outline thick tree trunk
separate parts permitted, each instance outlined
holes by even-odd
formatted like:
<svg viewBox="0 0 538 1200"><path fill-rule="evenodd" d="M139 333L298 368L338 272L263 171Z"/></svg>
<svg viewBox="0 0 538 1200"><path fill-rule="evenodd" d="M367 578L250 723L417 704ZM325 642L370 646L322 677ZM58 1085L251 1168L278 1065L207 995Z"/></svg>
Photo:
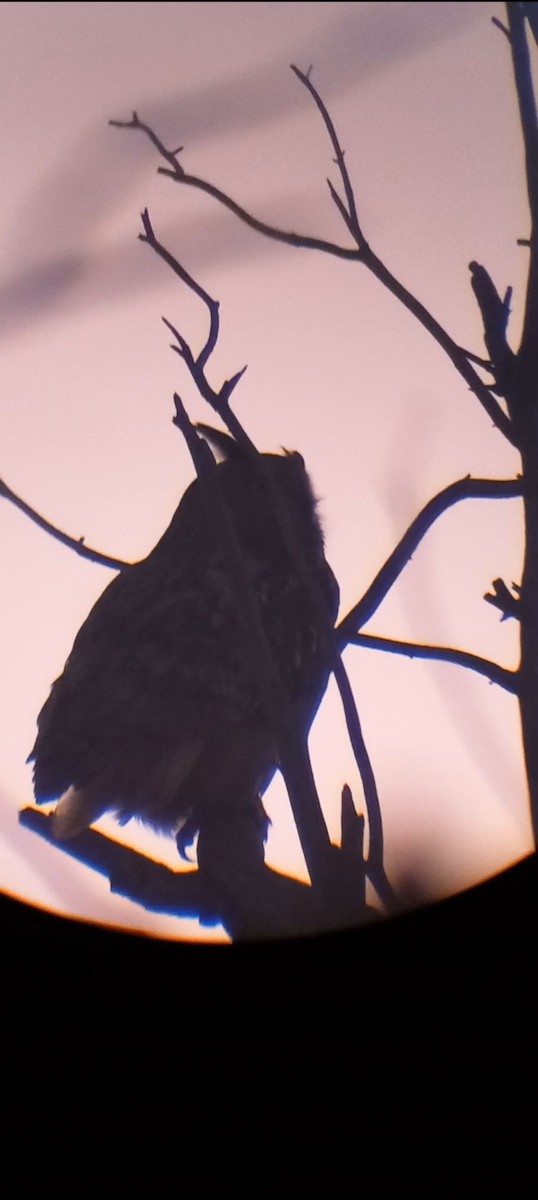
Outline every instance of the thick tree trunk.
<svg viewBox="0 0 538 1200"><path fill-rule="evenodd" d="M538 261L535 238L531 242L531 255L523 336L513 371L513 384L510 390L509 408L517 433L522 455L525 534L525 551L521 591L521 627L520 704L523 742L528 780L531 819L535 843L538 844Z"/></svg>
<svg viewBox="0 0 538 1200"><path fill-rule="evenodd" d="M528 779L531 818L535 842L538 842L538 558L538 474L532 481L526 476L532 492L525 500L526 551L522 590L520 705L524 749Z"/></svg>

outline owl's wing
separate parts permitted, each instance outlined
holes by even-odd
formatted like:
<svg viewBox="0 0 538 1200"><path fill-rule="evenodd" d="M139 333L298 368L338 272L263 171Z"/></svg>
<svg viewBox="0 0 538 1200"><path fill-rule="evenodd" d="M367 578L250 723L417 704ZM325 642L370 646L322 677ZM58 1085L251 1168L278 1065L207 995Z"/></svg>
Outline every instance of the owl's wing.
<svg viewBox="0 0 538 1200"><path fill-rule="evenodd" d="M71 784L85 783L113 753L115 746L155 739L163 744L172 741L190 761L192 746L215 721L238 722L251 703L247 678L238 648L238 618L226 569L213 547L195 547L188 545L157 547L146 560L123 571L101 595L78 634L62 675L55 683L38 719L38 733L32 752L36 797L40 802L60 796Z"/></svg>

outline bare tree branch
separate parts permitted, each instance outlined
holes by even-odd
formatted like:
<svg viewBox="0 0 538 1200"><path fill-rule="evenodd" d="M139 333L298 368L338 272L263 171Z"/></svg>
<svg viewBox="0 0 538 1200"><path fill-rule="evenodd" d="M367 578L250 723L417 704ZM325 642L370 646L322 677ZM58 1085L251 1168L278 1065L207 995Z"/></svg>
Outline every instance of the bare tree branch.
<svg viewBox="0 0 538 1200"><path fill-rule="evenodd" d="M85 545L84 538L76 539L66 534L42 516L10 489L4 481L0 480L0 496L8 500L40 528L62 544L66 546L81 557L99 565L116 570L121 570L129 564L122 560L110 557Z"/></svg>
<svg viewBox="0 0 538 1200"><path fill-rule="evenodd" d="M538 368L538 339L536 333L538 318L538 254L537 237L538 215L538 116L525 20L527 15L535 34L536 26L536 10L527 5L510 1L506 4L510 29L512 59L524 146L526 182L531 224L529 273L522 335L516 365L511 410L518 424L526 475L530 473L534 477L536 473L534 454L536 431L534 427L536 376Z"/></svg>
<svg viewBox="0 0 538 1200"><path fill-rule="evenodd" d="M169 152L151 128L140 120L135 112L131 121L112 121L108 123L118 128L135 129L144 132L169 164L168 168L158 167L159 172L186 186L200 190L211 196L237 216L242 222L262 235L295 247L318 250L343 258L363 263L376 277L408 310L430 334L445 352L484 408L495 425L512 444L517 445L517 437L511 421L497 401L492 391L481 379L471 365L468 357L421 302L401 284L376 255L367 242L359 222L353 190L344 160L344 155L331 118L317 90L311 82L310 73L301 72L296 66L291 66L294 73L309 92L320 112L335 152L335 159L343 182L347 203L347 209L330 182L331 195L356 243L356 249L348 249L323 240L284 231L258 220L213 184L185 172L177 160L175 153Z"/></svg>
<svg viewBox="0 0 538 1200"><path fill-rule="evenodd" d="M348 215L331 185L331 194L346 224L357 244L359 259L376 277L415 317L438 343L448 356L457 370L464 378L494 423L509 441L516 446L517 440L512 424L488 387L482 381L470 364L468 357L463 353L447 332L417 298L403 286L375 254L366 239L358 217L353 190L344 160L344 155L332 120L317 90L312 83L310 71L305 75L292 65L293 71L309 92L319 110L333 147L343 183L348 204Z"/></svg>
<svg viewBox="0 0 538 1200"><path fill-rule="evenodd" d="M349 644L369 649L385 651L413 658L419 658L447 662L473 670L513 694L517 694L519 673L502 667L491 661L471 653L448 647L432 646L381 637L375 635L359 633L349 640Z"/></svg>
<svg viewBox="0 0 538 1200"><path fill-rule="evenodd" d="M256 938L309 935L357 924L357 912L350 909L342 920L342 908L334 916L328 908L325 896L320 890L283 875L264 865L255 870L250 863L238 862L234 876L216 880L203 870L176 872L90 828L67 841L59 844L54 834L52 817L28 806L19 813L20 824L72 858L107 877L112 891L151 911L183 918L199 919L205 926L222 923L234 942ZM357 891L361 920L367 920L374 915L365 905L358 883ZM343 853L348 857L351 850L349 831Z"/></svg>
<svg viewBox="0 0 538 1200"><path fill-rule="evenodd" d="M347 210L336 194L329 180L328 182L331 193L350 231L361 248L365 240L359 222L353 188L345 162L345 155L340 143L331 117L323 101L311 81L311 68L307 73L303 73L297 66L291 64L291 70L310 93L321 115L335 153L335 162L339 170L344 188L347 204Z"/></svg>
<svg viewBox="0 0 538 1200"><path fill-rule="evenodd" d="M472 367L467 356L447 332L419 300L400 283L370 248L363 253L362 260L377 278L404 306L430 334L447 355L455 368L465 381L491 419L493 423L511 444L518 447L517 436L511 421L495 398L491 388L484 384Z"/></svg>
<svg viewBox="0 0 538 1200"><path fill-rule="evenodd" d="M25 808L19 814L19 823L68 855L109 878L112 890L152 911L173 913L187 917L209 916L198 871L175 872L120 843L115 841L92 829L85 830L69 841L59 843L54 833L54 827L51 816L32 808Z"/></svg>
<svg viewBox="0 0 538 1200"><path fill-rule="evenodd" d="M469 498L507 498L520 497L524 492L521 478L509 480L491 480L474 478L468 476L449 485L430 500L413 521L363 596L337 627L337 634L341 648L353 641L357 632L373 615L411 557L427 531L444 511L461 500Z"/></svg>
<svg viewBox="0 0 538 1200"><path fill-rule="evenodd" d="M511 41L509 29L496 17L494 15L491 19L493 25L495 25L507 38L509 42Z"/></svg>
<svg viewBox="0 0 538 1200"><path fill-rule="evenodd" d="M388 912L394 911L397 902L395 893L386 875L384 864L384 843L382 817L375 777L364 739L355 700L343 662L340 658L335 665L334 672L342 702L350 741L361 778L368 817L369 837L369 848L365 871Z"/></svg>
<svg viewBox="0 0 538 1200"><path fill-rule="evenodd" d="M183 266L155 237L147 208L141 214L144 231L143 235L139 233L139 240L149 245L152 249L189 288L196 295L201 299L208 309L210 321L208 337L202 350L195 361L196 365L201 373L217 343L219 331L219 302L213 299L190 274ZM163 317L164 322L172 332L179 344L187 350L186 344L171 324Z"/></svg>
<svg viewBox="0 0 538 1200"><path fill-rule="evenodd" d="M515 79L525 151L527 188L533 226L538 214L538 118L535 99L529 50L524 26L526 5L509 0L507 7Z"/></svg>
<svg viewBox="0 0 538 1200"><path fill-rule="evenodd" d="M176 160L174 154L166 150L163 144L151 128L139 120L135 112L131 121L110 120L108 124L121 129L136 129L145 133L167 161L171 163L171 168L158 167L158 173L166 176L181 184L203 192L212 197L236 216L246 225L262 235L292 246L319 250L343 259L356 260L361 257L356 249L342 247L334 243L300 234L280 230L256 218L220 189L199 177L187 174Z"/></svg>
<svg viewBox="0 0 538 1200"><path fill-rule="evenodd" d="M495 376L495 390L503 395L509 395L510 370L516 358L507 342L507 329L513 288L508 287L502 300L489 274L483 266L474 261L469 264L471 275L471 284L481 312L484 328L484 340L490 359L488 367Z"/></svg>

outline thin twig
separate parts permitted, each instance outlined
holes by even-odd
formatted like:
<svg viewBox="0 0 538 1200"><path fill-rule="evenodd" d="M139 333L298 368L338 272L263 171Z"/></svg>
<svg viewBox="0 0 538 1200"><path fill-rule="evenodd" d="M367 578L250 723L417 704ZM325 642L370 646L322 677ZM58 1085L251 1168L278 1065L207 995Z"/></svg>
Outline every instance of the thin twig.
<svg viewBox="0 0 538 1200"><path fill-rule="evenodd" d="M310 93L321 115L331 141L335 154L335 161L341 176L348 206L346 220L344 207L338 197L337 204L349 227L360 247L365 240L360 226L353 189L345 161L345 155L340 143L331 117L321 97L311 81L311 72L304 73L295 65L291 63L291 69L299 80ZM328 182L334 199L336 200L336 194L329 180Z"/></svg>
<svg viewBox="0 0 538 1200"><path fill-rule="evenodd" d="M83 538L76 539L68 535L42 516L8 487L6 483L0 480L0 497L4 497L28 517L33 522L56 540L87 560L102 566L119 571L130 565L123 560L117 559L106 555L86 545Z"/></svg>
<svg viewBox="0 0 538 1200"><path fill-rule="evenodd" d="M173 170L182 170L177 158L178 154L183 150L182 146L173 151L168 151L151 127L139 120L137 112L133 111L132 117L130 121L123 121L112 119L107 123L111 126L122 129L136 129L144 132L163 158L169 162Z"/></svg>
<svg viewBox="0 0 538 1200"><path fill-rule="evenodd" d="M475 671L512 694L518 694L519 673L502 667L498 664L469 652L447 647L425 645L366 634L359 633L349 640L349 644L365 648L384 651L413 658L418 658L448 662Z"/></svg>
<svg viewBox="0 0 538 1200"><path fill-rule="evenodd" d="M208 309L210 321L208 337L202 350L195 360L198 366L202 371L217 343L219 331L219 302L213 299L190 274L176 258L156 239L150 219L147 207L141 215L144 230L144 234L139 234L139 240L149 245L157 255L161 257L175 274L201 299ZM163 322L169 327L179 342L181 337L164 317Z"/></svg>
<svg viewBox="0 0 538 1200"><path fill-rule="evenodd" d="M509 29L496 17L494 15L491 19L492 23L506 36L509 42L511 41L510 33Z"/></svg>
<svg viewBox="0 0 538 1200"><path fill-rule="evenodd" d="M474 478L468 476L449 485L430 500L413 521L363 596L337 626L337 635L341 649L354 638L357 632L370 618L377 609L412 556L425 534L441 514L457 502L468 498L495 499L521 497L524 482L519 478L508 480L494 480Z"/></svg>
<svg viewBox="0 0 538 1200"><path fill-rule="evenodd" d="M159 166L158 173L184 185L203 192L213 198L230 211L246 225L262 235L295 247L314 249L345 259L355 260L361 256L355 248L346 248L325 240L280 230L256 218L224 192L213 184L199 177L185 172L176 158L177 152L169 152L150 126L139 120L135 112L131 121L110 120L109 125L121 129L131 129L143 132L157 149L163 158L171 165L167 168Z"/></svg>

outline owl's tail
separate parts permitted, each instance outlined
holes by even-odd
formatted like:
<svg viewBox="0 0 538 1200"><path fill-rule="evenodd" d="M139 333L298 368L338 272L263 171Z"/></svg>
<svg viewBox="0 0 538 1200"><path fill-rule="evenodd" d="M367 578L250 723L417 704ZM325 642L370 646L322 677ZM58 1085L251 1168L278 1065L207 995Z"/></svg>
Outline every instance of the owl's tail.
<svg viewBox="0 0 538 1200"><path fill-rule="evenodd" d="M59 800L52 818L52 823L54 835L59 841L68 840L86 829L104 813L106 806L101 801L97 801L90 790L78 789L71 786Z"/></svg>

